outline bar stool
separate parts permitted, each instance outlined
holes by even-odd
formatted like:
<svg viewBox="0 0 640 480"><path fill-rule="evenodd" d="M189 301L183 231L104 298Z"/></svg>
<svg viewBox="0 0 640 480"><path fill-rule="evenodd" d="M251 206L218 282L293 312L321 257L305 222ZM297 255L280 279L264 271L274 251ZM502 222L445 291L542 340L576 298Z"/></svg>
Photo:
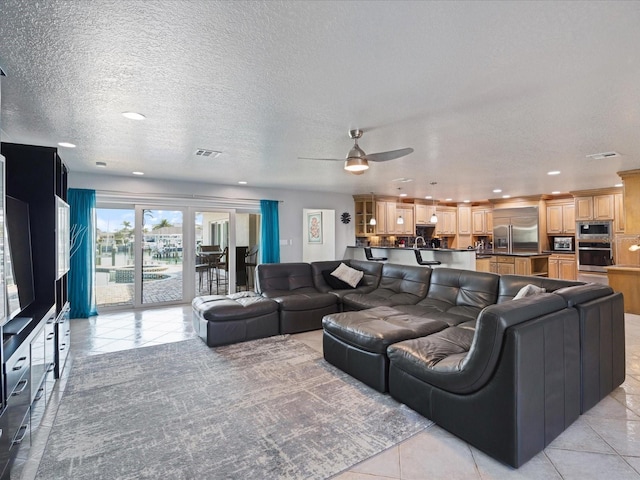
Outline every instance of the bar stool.
<svg viewBox="0 0 640 480"><path fill-rule="evenodd" d="M386 257L373 257L372 252L370 247L364 247L365 256L368 261L385 261L389 259Z"/></svg>

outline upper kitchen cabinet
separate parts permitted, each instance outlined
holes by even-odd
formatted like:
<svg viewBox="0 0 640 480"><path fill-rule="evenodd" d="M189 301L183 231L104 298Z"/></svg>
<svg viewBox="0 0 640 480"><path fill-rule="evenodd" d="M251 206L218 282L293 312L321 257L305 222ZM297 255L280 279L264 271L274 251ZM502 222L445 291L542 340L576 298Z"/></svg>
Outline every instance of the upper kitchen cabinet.
<svg viewBox="0 0 640 480"><path fill-rule="evenodd" d="M431 218L436 212L436 206L432 205L415 204L415 225L432 225Z"/></svg>
<svg viewBox="0 0 640 480"><path fill-rule="evenodd" d="M357 237L362 237L371 236L376 234L376 225L371 225L371 220L376 212L375 202L372 196L368 195L354 195L355 211L355 231Z"/></svg>
<svg viewBox="0 0 640 480"><path fill-rule="evenodd" d="M575 213L576 205L573 201L561 200L551 200L547 202L547 235L564 234L575 235L575 227L576 217Z"/></svg>
<svg viewBox="0 0 640 480"><path fill-rule="evenodd" d="M413 205L405 204L396 204L396 226L395 233L401 235L408 235L412 236L415 235L415 225L414 210Z"/></svg>
<svg viewBox="0 0 640 480"><path fill-rule="evenodd" d="M575 196L575 220L579 221L586 220L612 220L614 217L614 194L601 194L603 195L585 196Z"/></svg>
<svg viewBox="0 0 640 480"><path fill-rule="evenodd" d="M461 205L458 208L458 217L457 234L462 235L471 235L472 231L472 211L471 206Z"/></svg>
<svg viewBox="0 0 640 480"><path fill-rule="evenodd" d="M473 235L491 235L493 232L493 224L492 219L493 215L491 207L479 207L472 207L472 231Z"/></svg>
<svg viewBox="0 0 640 480"><path fill-rule="evenodd" d="M393 235L398 234L400 225L397 222L396 201L383 201L376 198L376 222L377 220L376 231L376 235Z"/></svg>
<svg viewBox="0 0 640 480"><path fill-rule="evenodd" d="M437 206L436 212L438 220L435 231L437 235L448 236L457 235L457 207Z"/></svg>
<svg viewBox="0 0 640 480"><path fill-rule="evenodd" d="M625 223L624 200L624 195L621 193L615 193L614 196L614 233L625 233Z"/></svg>

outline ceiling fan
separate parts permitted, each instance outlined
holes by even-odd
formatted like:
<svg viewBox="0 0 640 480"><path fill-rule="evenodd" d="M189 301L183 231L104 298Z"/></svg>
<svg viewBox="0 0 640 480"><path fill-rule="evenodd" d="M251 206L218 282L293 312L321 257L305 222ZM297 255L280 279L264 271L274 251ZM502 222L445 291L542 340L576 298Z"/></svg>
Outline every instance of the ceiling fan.
<svg viewBox="0 0 640 480"><path fill-rule="evenodd" d="M369 167L368 162L381 162L396 159L407 155L413 152L414 148L405 148L397 150L375 153L371 154L367 154L358 146L358 139L361 138L364 132L359 129L349 130L349 137L354 140L354 145L350 150L345 160L344 169L352 174L359 175L364 173ZM316 158L298 157L302 159L336 161L342 161L343 159Z"/></svg>

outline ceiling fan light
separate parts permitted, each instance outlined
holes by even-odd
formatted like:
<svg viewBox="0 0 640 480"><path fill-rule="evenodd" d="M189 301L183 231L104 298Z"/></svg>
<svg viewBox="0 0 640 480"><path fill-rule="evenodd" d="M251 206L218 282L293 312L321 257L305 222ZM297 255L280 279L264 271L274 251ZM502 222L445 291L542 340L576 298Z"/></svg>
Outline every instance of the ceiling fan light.
<svg viewBox="0 0 640 480"><path fill-rule="evenodd" d="M437 223L438 219L436 214L435 213L433 214L432 215L430 219L430 223L434 223L433 224Z"/></svg>
<svg viewBox="0 0 640 480"><path fill-rule="evenodd" d="M344 169L352 173L356 174L360 174L369 168L368 162L367 162L366 158L354 157L349 157L345 162Z"/></svg>

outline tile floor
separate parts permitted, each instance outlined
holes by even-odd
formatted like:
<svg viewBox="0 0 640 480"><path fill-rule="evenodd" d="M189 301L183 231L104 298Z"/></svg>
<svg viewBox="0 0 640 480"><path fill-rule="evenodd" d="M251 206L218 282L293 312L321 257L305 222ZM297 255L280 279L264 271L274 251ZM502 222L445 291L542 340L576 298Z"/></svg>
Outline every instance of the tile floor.
<svg viewBox="0 0 640 480"><path fill-rule="evenodd" d="M433 426L336 476L333 480L363 480L482 479L523 478L538 479L640 479L640 316L626 314L627 378L624 384L578 420L546 449L518 470L502 465L439 427ZM70 368L77 357L183 340L195 337L191 324L191 310L188 306L108 313L89 319L71 319L71 348L69 362L62 379L57 382L41 423L31 439L31 445L21 445L12 473L12 478L33 479L58 407ZM294 335L299 340L321 352L322 348L321 330Z"/></svg>

